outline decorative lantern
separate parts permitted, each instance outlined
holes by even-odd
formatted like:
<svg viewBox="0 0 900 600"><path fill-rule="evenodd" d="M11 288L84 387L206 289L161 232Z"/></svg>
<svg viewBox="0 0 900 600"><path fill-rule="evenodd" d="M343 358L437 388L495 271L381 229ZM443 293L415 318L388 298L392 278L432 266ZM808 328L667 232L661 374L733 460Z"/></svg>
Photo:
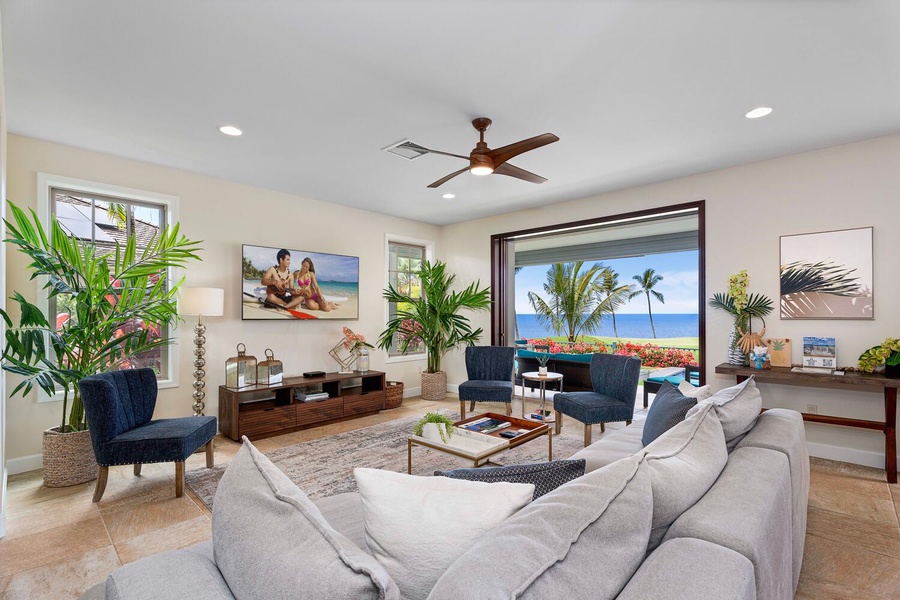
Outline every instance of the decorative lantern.
<svg viewBox="0 0 900 600"><path fill-rule="evenodd" d="M226 373L226 387L239 389L256 385L257 371L257 361L255 357L246 355L246 346L242 343L238 343L237 348L238 356L227 359L225 367Z"/></svg>
<svg viewBox="0 0 900 600"><path fill-rule="evenodd" d="M265 349L266 360L259 362L257 369L257 381L259 385L274 385L282 383L283 377L283 363L275 358L272 349Z"/></svg>

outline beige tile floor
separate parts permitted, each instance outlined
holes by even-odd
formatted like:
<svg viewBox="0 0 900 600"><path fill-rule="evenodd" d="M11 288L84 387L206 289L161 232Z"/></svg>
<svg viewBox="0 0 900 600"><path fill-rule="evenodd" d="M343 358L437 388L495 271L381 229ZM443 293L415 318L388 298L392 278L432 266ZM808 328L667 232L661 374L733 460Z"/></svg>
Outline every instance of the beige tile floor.
<svg viewBox="0 0 900 600"><path fill-rule="evenodd" d="M40 470L9 477L7 536L0 541L0 600L78 598L85 589L102 580L118 566L164 550L176 549L210 538L210 513L186 487L184 498L174 498L174 468L172 464L145 465L142 476L135 478L130 467L111 468L107 491L99 504L91 503L93 483L58 489L43 488ZM888 485L881 470L813 458L805 556L797 598L818 600L900 598L900 485ZM450 396L442 403L407 398L401 408L359 419L260 440L255 445L265 451L439 408L458 408L457 398ZM215 463L228 462L240 446L219 435ZM205 458L201 453L188 459L187 469L203 467ZM486 404L484 408L500 412L503 406ZM514 401L513 414L521 410L518 398ZM594 440L602 436L595 426Z"/></svg>

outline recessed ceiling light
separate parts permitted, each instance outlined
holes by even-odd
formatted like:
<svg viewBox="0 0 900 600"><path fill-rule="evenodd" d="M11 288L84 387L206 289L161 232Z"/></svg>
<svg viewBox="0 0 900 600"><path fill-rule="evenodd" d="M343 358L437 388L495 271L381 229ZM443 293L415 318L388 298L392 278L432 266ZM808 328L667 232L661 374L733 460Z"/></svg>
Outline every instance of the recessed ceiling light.
<svg viewBox="0 0 900 600"><path fill-rule="evenodd" d="M456 197L455 194L451 193L446 193L442 195L442 198L447 199L452 199Z"/></svg>
<svg viewBox="0 0 900 600"><path fill-rule="evenodd" d="M230 125L224 125L219 127L219 131L224 134L231 136L240 136L243 132L238 128L234 126Z"/></svg>
<svg viewBox="0 0 900 600"><path fill-rule="evenodd" d="M746 118L750 119L754 119L763 117L769 115L774 110L770 107L758 107L745 114Z"/></svg>

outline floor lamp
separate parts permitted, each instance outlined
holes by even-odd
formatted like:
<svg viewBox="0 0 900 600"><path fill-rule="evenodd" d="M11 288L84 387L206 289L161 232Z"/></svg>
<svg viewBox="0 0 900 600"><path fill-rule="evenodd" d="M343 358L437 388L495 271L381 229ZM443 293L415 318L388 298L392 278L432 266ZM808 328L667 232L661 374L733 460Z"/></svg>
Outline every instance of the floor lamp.
<svg viewBox="0 0 900 600"><path fill-rule="evenodd" d="M203 316L216 317L223 315L224 301L224 290L217 288L181 288L179 308L182 315L195 315L199 318L197 324L194 328L194 361L193 404L194 416L203 416L205 393L204 389L205 365L205 336L206 328L202 321Z"/></svg>

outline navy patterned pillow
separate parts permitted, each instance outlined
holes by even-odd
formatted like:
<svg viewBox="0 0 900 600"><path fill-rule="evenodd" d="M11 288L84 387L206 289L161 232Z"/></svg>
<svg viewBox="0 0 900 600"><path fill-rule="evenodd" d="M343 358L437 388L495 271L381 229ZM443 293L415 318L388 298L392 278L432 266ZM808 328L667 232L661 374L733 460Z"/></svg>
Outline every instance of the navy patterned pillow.
<svg viewBox="0 0 900 600"><path fill-rule="evenodd" d="M687 397L669 382L665 382L658 391L648 412L643 429L642 442L645 447L668 430L684 420L688 411L697 404L697 398Z"/></svg>
<svg viewBox="0 0 900 600"><path fill-rule="evenodd" d="M530 483L535 485L533 500L555 489L566 482L584 475L585 469L585 459L578 459L495 467L473 468L463 468L445 471L435 471L434 475L474 481L489 482Z"/></svg>

